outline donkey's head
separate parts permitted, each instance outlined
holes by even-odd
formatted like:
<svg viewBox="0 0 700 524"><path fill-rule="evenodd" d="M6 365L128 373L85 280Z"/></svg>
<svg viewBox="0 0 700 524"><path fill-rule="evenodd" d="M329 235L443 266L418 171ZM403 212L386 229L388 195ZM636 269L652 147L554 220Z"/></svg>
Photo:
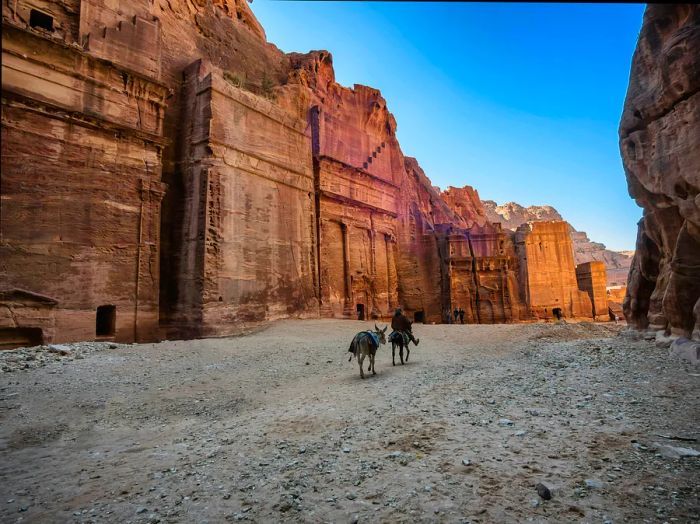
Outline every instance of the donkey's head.
<svg viewBox="0 0 700 524"><path fill-rule="evenodd" d="M386 338L385 334L388 328L388 326L387 326L383 329L378 328L378 327L375 323L375 332L378 336L380 344L386 344Z"/></svg>

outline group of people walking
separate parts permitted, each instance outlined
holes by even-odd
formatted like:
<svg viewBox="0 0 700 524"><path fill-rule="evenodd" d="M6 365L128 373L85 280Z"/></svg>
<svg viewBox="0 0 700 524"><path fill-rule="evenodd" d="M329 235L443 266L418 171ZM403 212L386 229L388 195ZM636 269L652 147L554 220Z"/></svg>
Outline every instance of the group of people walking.
<svg viewBox="0 0 700 524"><path fill-rule="evenodd" d="M452 313L454 318L454 323L457 323L458 318L460 322L460 323L464 325L464 321L465 313L464 308L458 307L454 309Z"/></svg>

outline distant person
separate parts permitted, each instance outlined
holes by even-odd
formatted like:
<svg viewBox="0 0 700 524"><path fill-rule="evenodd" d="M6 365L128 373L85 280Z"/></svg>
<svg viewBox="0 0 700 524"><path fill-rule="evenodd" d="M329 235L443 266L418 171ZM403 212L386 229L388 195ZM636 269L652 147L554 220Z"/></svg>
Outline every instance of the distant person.
<svg viewBox="0 0 700 524"><path fill-rule="evenodd" d="M454 321L456 324L459 314L459 309L456 307L453 312L454 317Z"/></svg>
<svg viewBox="0 0 700 524"><path fill-rule="evenodd" d="M401 333L404 337L406 346L408 346L408 340L412 341L417 346L420 340L413 337L412 330L412 323L402 312L401 308L397 308L392 319L391 326L394 331Z"/></svg>
<svg viewBox="0 0 700 524"><path fill-rule="evenodd" d="M458 312L461 325L462 324L464 324L464 319L465 313L464 309L460 307Z"/></svg>

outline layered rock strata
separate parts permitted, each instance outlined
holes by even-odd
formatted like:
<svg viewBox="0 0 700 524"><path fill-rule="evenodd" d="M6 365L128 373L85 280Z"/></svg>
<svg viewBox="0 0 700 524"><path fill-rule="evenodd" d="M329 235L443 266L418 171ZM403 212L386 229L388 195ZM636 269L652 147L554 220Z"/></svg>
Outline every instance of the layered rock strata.
<svg viewBox="0 0 700 524"><path fill-rule="evenodd" d="M594 261L601 261L605 263L607 274L607 285L612 287L622 285L627 282L627 277L631 265L633 252L618 252L607 249L604 244L591 241L585 232L575 230L572 226L570 233L573 243L576 265ZM494 201L486 199L483 203L488 221L501 223L503 227L515 231L519 226L528 222L541 221L559 221L563 220L559 212L551 206L532 206L524 207L514 202L499 205Z"/></svg>
<svg viewBox="0 0 700 524"><path fill-rule="evenodd" d="M654 4L647 7L632 64L629 85L619 131L621 152L630 194L643 209L643 216L639 223L636 249L627 287L624 309L628 322L640 329L649 328L677 336L700 338L700 146L700 7L696 5L670 5Z"/></svg>
<svg viewBox="0 0 700 524"><path fill-rule="evenodd" d="M416 321L445 322L455 307L463 307L468 322L506 322L531 318L532 307L520 276L529 272L509 231L490 223L478 193L471 188L451 188L443 193L433 186L415 159L404 156L396 137L396 122L380 92L368 86L342 87L335 80L331 55L325 51L285 54L265 40L264 32L243 0L190 1L20 0L3 4L2 121L2 263L0 333L9 344L94 339L128 341L232 334L247 324L286 317L333 316L348 318L386 318L400 305ZM560 265L537 278L569 279L574 267ZM564 314L591 316L591 309L571 305ZM576 294L567 279L560 300Z"/></svg>
<svg viewBox="0 0 700 524"><path fill-rule="evenodd" d="M515 234L515 245L520 263L520 280L524 288L524 301L528 304L530 313L537 318L550 319L556 315L556 308L564 317L590 317L594 309L588 293L579 289L573 254L573 249L569 233L569 224L562 221L548 221L546 222L530 222L519 227Z"/></svg>
<svg viewBox="0 0 700 524"><path fill-rule="evenodd" d="M54 31L41 27L22 27L22 20L32 20L29 4L16 1L17 10L11 13L7 3L3 3L2 94L2 202L0 258L2 262L2 288L41 295L54 302L55 340L73 340L103 336L126 340L154 340L158 335L160 203L166 188L161 180L164 117L168 88L149 70L121 66L72 43L79 24L72 18L56 18ZM32 323L20 325L44 330L43 341L51 339L53 331ZM58 13L76 14L65 5Z"/></svg>
<svg viewBox="0 0 700 524"><path fill-rule="evenodd" d="M593 261L580 264L576 266L576 276L579 288L588 294L592 305L592 315L595 320L605 320L609 318L608 307L608 299L609 295L606 288L606 268L604 263L600 261Z"/></svg>

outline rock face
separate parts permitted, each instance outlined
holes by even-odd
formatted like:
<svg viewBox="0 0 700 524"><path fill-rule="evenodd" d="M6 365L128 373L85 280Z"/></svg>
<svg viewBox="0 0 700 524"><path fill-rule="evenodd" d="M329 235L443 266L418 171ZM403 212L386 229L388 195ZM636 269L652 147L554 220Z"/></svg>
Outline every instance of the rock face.
<svg viewBox="0 0 700 524"><path fill-rule="evenodd" d="M561 221L549 221L545 222L530 222L519 227L515 234L515 245L520 263L520 280L524 289L524 298L529 307L530 313L537 318L550 319L556 316L556 310L565 317L590 317L593 307L588 293L579 289L568 223Z"/></svg>
<svg viewBox="0 0 700 524"><path fill-rule="evenodd" d="M158 286L160 204L165 187L161 180L161 153L164 145L163 122L168 89L152 71L150 62L129 62L132 70L102 59L107 44L103 42L99 55L66 43L77 38L79 28L75 12L66 5L55 11L66 16L53 19L53 31L39 26L28 30L20 25L24 20L36 23L26 2L16 2L16 12L3 3L2 116L2 205L0 257L3 261L1 282L6 291L28 291L56 302L54 313L56 341L106 336L124 340L152 340L158 336ZM32 328L42 330L46 342L54 334L42 323L31 322L14 326L3 323L7 329ZM124 31L150 31L149 22L136 19L125 26Z"/></svg>
<svg viewBox="0 0 700 524"><path fill-rule="evenodd" d="M181 114L188 127L180 137L177 164L183 187L184 203L178 233L167 254L178 262L169 266L177 272L169 275L177 290L168 319L175 336L202 336L223 334L240 322L316 313L318 304L314 289L316 268L314 227L315 211L312 195L314 188L310 138L306 132L306 123L281 109L271 101L256 96L232 85L217 71L204 71L201 61L197 61L184 71Z"/></svg>
<svg viewBox="0 0 700 524"><path fill-rule="evenodd" d="M559 221L564 220L558 211L554 208L550 206L533 206L525 207L515 202L508 202L499 206L495 201L489 200L485 200L483 203L488 219L493 222L500 222L505 229L515 230L520 226L528 222L543 221Z"/></svg>
<svg viewBox="0 0 700 524"><path fill-rule="evenodd" d="M607 286L614 286L623 285L627 280L627 276L631 265L633 252L624 251L618 252L606 249L604 244L591 241L585 232L575 230L571 228L570 233L573 243L576 264L583 264L587 262L600 261L605 263L607 274ZM506 228L515 231L519 226L528 222L541 221L558 221L563 219L558 211L550 206L530 206L526 208L514 202L510 202L500 205L491 200L485 200L483 204L488 220L492 222L499 222Z"/></svg>
<svg viewBox="0 0 700 524"><path fill-rule="evenodd" d="M607 249L605 245L601 243L591 241L585 232L577 231L572 228L571 235L574 247L575 259L577 264L581 264L595 261L604 262L607 274L607 285L611 287L625 284L631 265L633 252L618 252Z"/></svg>
<svg viewBox="0 0 700 524"><path fill-rule="evenodd" d="M700 339L700 147L700 8L696 5L658 5L648 6L632 64L629 86L619 130L621 151L630 194L644 210L638 229L637 247L629 277L624 307L628 322L641 329L648 327L688 338Z"/></svg>
<svg viewBox="0 0 700 524"><path fill-rule="evenodd" d="M2 120L2 179L0 343L38 343L93 339L127 341L224 335L239 332L246 324L288 317L387 318L398 305L417 321L445 322L455 307L465 308L467 322L506 322L532 318L522 275L528 272L517 252L512 232L491 223L476 190L468 186L441 191L433 186L415 159L404 156L396 137L396 122L380 92L368 86L342 87L335 80L331 55L325 51L285 54L265 40L264 32L243 0L136 0L128 3L103 0L23 1L3 3ZM536 279L544 289L548 277L567 282L560 300L576 303L573 261L567 257L565 266L550 267ZM591 317L591 309L570 305L563 314Z"/></svg>
<svg viewBox="0 0 700 524"><path fill-rule="evenodd" d="M583 290L587 292L591 301L593 318L597 320L605 320L609 318L608 311L608 305L609 295L606 290L606 268L604 263L600 261L593 261L580 264L576 266L576 276L579 289Z"/></svg>

